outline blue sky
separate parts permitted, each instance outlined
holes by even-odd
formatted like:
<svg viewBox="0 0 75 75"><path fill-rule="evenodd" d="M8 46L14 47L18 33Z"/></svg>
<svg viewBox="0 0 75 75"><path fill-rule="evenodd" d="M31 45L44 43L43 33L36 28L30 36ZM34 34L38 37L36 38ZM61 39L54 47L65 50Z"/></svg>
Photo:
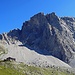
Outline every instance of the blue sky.
<svg viewBox="0 0 75 75"><path fill-rule="evenodd" d="M0 0L0 33L7 32L15 28L20 28L21 30L22 24L23 22L30 19L30 17L39 12L44 12L45 14L49 13L54 12L59 16L71 16L75 17L75 0Z"/></svg>

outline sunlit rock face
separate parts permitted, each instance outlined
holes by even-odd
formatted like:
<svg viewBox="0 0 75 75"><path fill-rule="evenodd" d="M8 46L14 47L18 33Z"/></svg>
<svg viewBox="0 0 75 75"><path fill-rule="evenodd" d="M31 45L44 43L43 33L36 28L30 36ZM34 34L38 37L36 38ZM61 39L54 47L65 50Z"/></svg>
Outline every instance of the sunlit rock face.
<svg viewBox="0 0 75 75"><path fill-rule="evenodd" d="M52 55L66 62L69 62L69 60L72 56L72 54L73 56L72 51L75 51L75 46L74 46L75 44L74 39L75 35L74 30L75 19L74 18L66 17L60 17L56 16L56 15L53 11L53 13L45 15L43 13L39 13L30 18L30 20L25 22L22 27L21 34L22 39L21 39L24 45L32 49L33 49L42 54L51 55Z"/></svg>
<svg viewBox="0 0 75 75"><path fill-rule="evenodd" d="M67 62L65 63L69 63L72 61L69 59L74 59L75 45L75 18L71 17L58 17L53 11L52 13L45 15L43 14L45 13L39 13L30 18L30 20L24 22L21 30L17 29L18 30L13 30L6 34L8 36L5 36L6 37L8 42L12 43L16 42L13 40L16 40L22 42L23 46L25 46L36 51L38 53L45 55L52 55L62 60L63 61ZM3 35L4 34L0 35L0 36L1 41L4 36L5 34Z"/></svg>

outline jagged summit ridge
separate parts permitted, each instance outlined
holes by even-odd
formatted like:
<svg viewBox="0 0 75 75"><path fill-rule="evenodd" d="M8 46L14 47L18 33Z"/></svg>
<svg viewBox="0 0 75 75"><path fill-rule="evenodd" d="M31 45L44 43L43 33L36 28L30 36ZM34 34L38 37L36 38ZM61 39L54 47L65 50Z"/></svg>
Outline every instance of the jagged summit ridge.
<svg viewBox="0 0 75 75"><path fill-rule="evenodd" d="M2 40L4 36L8 39L7 40L5 39L4 39L7 44L15 44L15 41L20 41L23 45L24 46L25 46L36 51L38 53L45 55L52 55L62 60L63 61L67 62L65 63L69 63L72 61L69 59L74 59L75 45L75 18L67 17L58 17L53 11L53 13L45 15L43 14L45 13L39 13L30 18L30 20L23 23L22 29L21 30L17 29L19 30L13 30L5 35L5 34L0 35L0 39ZM9 42L11 43L7 43L7 41Z"/></svg>
<svg viewBox="0 0 75 75"><path fill-rule="evenodd" d="M64 43L68 44L69 41L69 43L72 42L72 45L70 46L73 46L72 49L74 46L74 42L71 40L69 39L73 39L71 34L69 33L71 33L67 27L66 26L67 24L64 22L66 21L61 18L59 19L55 14L55 13L48 14L46 15L40 13L38 14L37 14L30 19L30 22L29 20L27 25L26 21L22 28L22 39L26 40L26 42L24 42L25 45L30 47L30 48L34 49L36 48L41 50L41 53L46 54L50 54L56 57L57 57L62 60L68 62L68 59L70 58L66 58L68 54L65 54L66 48L64 44ZM69 37L67 40L66 36L66 34L68 38ZM38 49L37 52L39 52ZM71 53L70 50L69 53ZM65 25L63 24L65 23ZM62 42L61 40L62 38Z"/></svg>

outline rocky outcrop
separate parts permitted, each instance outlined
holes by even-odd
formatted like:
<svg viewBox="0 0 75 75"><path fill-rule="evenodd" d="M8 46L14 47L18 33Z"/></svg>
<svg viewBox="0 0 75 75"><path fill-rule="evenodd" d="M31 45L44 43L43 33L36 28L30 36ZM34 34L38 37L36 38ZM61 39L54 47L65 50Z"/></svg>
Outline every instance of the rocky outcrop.
<svg viewBox="0 0 75 75"><path fill-rule="evenodd" d="M18 40L23 43L23 45L31 49L32 49L41 54L48 55L52 55L68 63L70 62L69 59L73 58L73 54L75 51L75 18L67 17L60 17L56 16L56 15L53 11L53 13L45 15L43 14L45 13L39 13L30 18L30 20L23 23L22 29L21 30L17 29L16 31L16 29L11 31L8 33L7 32L7 37L3 35L0 35L0 37L1 41L4 36L5 38L5 39L8 43L11 42L9 43L14 43L16 39L17 40Z"/></svg>
<svg viewBox="0 0 75 75"><path fill-rule="evenodd" d="M75 51L75 47L74 38L73 38L75 34L73 32L75 31L72 29L73 27L74 26L75 20L71 18L66 17L62 17L60 18L56 16L54 12L53 13L45 15L43 13L39 13L35 15L32 17L31 18L29 21L27 21L24 23L23 24L21 32L21 38L22 38L21 40L25 46L29 47L29 48L33 49L39 53L47 55L52 55L66 62L69 62L69 59L72 58L72 51ZM71 22L72 24L72 25L70 25ZM69 23L66 22L68 21Z"/></svg>
<svg viewBox="0 0 75 75"><path fill-rule="evenodd" d="M50 25L54 26L55 27L60 30L62 30L62 27L60 25L60 21L58 17L56 16L54 12L50 14L48 14L47 13L46 18Z"/></svg>
<svg viewBox="0 0 75 75"><path fill-rule="evenodd" d="M2 35L0 33L0 40L2 40Z"/></svg>
<svg viewBox="0 0 75 75"><path fill-rule="evenodd" d="M18 29L13 29L15 30L11 30L7 35L9 37L13 39L18 40L20 39L20 30Z"/></svg>

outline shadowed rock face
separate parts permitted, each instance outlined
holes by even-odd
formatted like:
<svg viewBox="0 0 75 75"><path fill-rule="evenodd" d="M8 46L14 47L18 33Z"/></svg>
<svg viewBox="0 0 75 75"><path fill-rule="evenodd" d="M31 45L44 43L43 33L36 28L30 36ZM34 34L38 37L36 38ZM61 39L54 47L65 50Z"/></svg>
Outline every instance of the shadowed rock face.
<svg viewBox="0 0 75 75"><path fill-rule="evenodd" d="M2 35L0 33L0 40L2 40Z"/></svg>
<svg viewBox="0 0 75 75"><path fill-rule="evenodd" d="M73 52L75 52L75 18L65 17L60 17L60 18L56 16L54 12L53 13L45 15L43 13L39 13L30 18L30 20L23 23L22 29L20 30L14 30L10 32L7 34L7 38L9 38L8 41L11 38L16 40L20 40L23 44L24 45L31 49L34 49L36 52L47 55L52 55L68 63L69 63L69 59L73 57L72 51ZM2 37L0 34L0 39L2 39Z"/></svg>
<svg viewBox="0 0 75 75"><path fill-rule="evenodd" d="M21 34L19 29L13 29L15 30L11 30L7 35L9 37L13 39L18 40L20 39L20 34Z"/></svg>
<svg viewBox="0 0 75 75"><path fill-rule="evenodd" d="M45 15L41 13L39 13L35 15L28 21L27 21L24 23L23 24L21 32L22 33L21 36L22 39L21 39L24 45L32 49L33 49L38 52L42 54L50 55L48 54L50 54L66 62L69 62L69 58L73 57L72 56L71 50L72 51L74 51L75 47L73 46L75 45L73 41L74 40L73 35L69 29L70 28L65 21L67 20L66 17L62 18L58 18L55 14L54 11L53 13ZM71 21L71 20L72 19L67 19L69 20L72 22L75 22L73 21L75 20Z"/></svg>

